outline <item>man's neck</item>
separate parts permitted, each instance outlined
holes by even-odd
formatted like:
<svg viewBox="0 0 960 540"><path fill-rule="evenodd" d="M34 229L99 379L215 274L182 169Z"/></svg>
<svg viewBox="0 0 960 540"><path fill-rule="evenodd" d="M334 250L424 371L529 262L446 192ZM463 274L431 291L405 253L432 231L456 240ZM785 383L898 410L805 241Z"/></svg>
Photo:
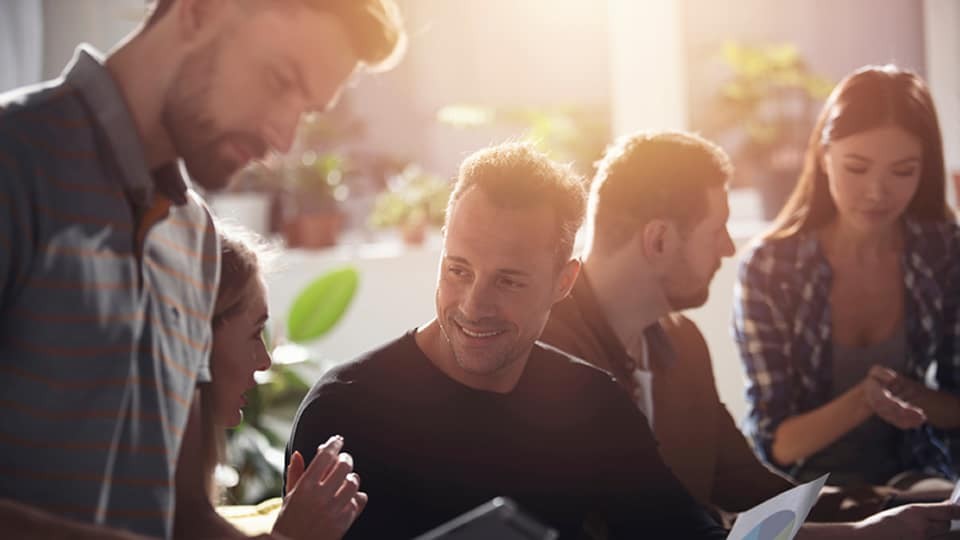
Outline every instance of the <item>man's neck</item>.
<svg viewBox="0 0 960 540"><path fill-rule="evenodd" d="M475 390L504 394L510 393L517 385L525 369L530 355L530 351L493 374L478 374L467 372L458 364L453 350L446 338L437 320L433 320L418 328L414 336L417 345L432 364L450 378L459 383Z"/></svg>
<svg viewBox="0 0 960 540"><path fill-rule="evenodd" d="M179 61L172 51L163 51L159 37L153 34L159 29L151 28L135 34L110 54L105 64L124 99L144 148L148 168L152 170L176 158L176 154L169 134L162 120L162 112L166 93Z"/></svg>
<svg viewBox="0 0 960 540"><path fill-rule="evenodd" d="M624 263L590 252L583 262L585 274L588 278L594 294L608 322L624 348L628 350L634 349L642 342L644 330L656 322L670 311L659 285L644 268L631 268L628 277L622 270Z"/></svg>

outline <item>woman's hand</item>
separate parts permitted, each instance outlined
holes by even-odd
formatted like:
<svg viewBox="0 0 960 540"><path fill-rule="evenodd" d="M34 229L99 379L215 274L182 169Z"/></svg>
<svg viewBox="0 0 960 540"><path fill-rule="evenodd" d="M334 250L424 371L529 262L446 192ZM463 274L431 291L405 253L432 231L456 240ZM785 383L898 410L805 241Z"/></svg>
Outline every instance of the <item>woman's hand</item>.
<svg viewBox="0 0 960 540"><path fill-rule="evenodd" d="M862 537L879 540L887 539L896 540L912 540L938 538L953 538L953 536L946 536L950 530L951 520L960 519L960 506L946 502L933 504L913 504L894 508L874 515L858 523L856 527L858 531L857 538Z"/></svg>
<svg viewBox="0 0 960 540"><path fill-rule="evenodd" d="M343 438L335 436L319 447L315 457L309 466L305 468L303 458L299 452L294 452L287 470L287 480L288 492L274 527L274 532L294 540L304 539L321 540L340 540L366 505L367 495L359 491L359 476L352 471L353 463L350 454L340 452L343 446Z"/></svg>
<svg viewBox="0 0 960 540"><path fill-rule="evenodd" d="M908 400L898 396L890 389L890 385L900 388L904 387L899 381L905 378L890 369L880 366L873 366L862 382L866 403L875 414L888 423L900 429L910 429L920 427L926 420L926 416L923 410L912 403Z"/></svg>

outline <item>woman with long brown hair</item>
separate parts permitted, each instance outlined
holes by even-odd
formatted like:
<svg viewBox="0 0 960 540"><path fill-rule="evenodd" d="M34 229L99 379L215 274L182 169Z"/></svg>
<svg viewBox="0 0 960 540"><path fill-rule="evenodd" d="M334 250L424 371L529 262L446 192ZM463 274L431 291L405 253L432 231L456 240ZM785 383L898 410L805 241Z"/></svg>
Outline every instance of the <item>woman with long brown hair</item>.
<svg viewBox="0 0 960 540"><path fill-rule="evenodd" d="M954 477L944 435L960 426L960 232L945 199L945 174L941 135L933 102L925 82L915 74L892 66L870 67L855 71L838 84L826 102L810 138L799 183L771 229L750 248L741 266L734 301L734 332L748 377L748 431L761 458L804 481L829 471L834 484L884 484L907 472Z"/></svg>
<svg viewBox="0 0 960 540"><path fill-rule="evenodd" d="M203 491L206 497L191 497L190 504L217 504L218 494L214 479L215 468L222 459L225 429L239 425L246 402L244 394L255 386L254 372L270 369L271 360L263 340L264 327L268 318L266 287L261 271L259 241L255 235L220 223L218 227L221 249L221 272L212 321L211 382L199 386L199 407L200 443L187 451L204 452L202 483L195 478L184 478L197 491ZM273 527L274 537L291 539L334 540L341 538L365 506L368 496L359 490L360 478L352 469L352 457L341 452L344 440L339 437L333 437L318 448L316 456L307 467L300 453L293 453L286 475L287 492ZM200 531L186 531L192 536L203 536Z"/></svg>

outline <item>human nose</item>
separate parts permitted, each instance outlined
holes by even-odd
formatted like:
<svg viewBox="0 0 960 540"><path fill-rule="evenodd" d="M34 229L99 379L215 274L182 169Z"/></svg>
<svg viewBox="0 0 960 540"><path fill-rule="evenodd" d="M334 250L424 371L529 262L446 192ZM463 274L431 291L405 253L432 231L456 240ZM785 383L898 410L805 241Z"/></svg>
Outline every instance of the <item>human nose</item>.
<svg viewBox="0 0 960 540"><path fill-rule="evenodd" d="M865 199L871 202L878 202L884 199L886 191L886 182L887 178L885 174L878 174L872 176L868 179L864 194Z"/></svg>
<svg viewBox="0 0 960 540"><path fill-rule="evenodd" d="M473 321L477 321L485 317L489 317L496 313L495 304L491 288L479 280L475 280L467 289L460 307L462 314L469 319Z"/></svg>
<svg viewBox="0 0 960 540"><path fill-rule="evenodd" d="M728 229L724 228L722 235L723 237L721 241L721 252L720 254L722 258L730 257L735 254L736 248Z"/></svg>
<svg viewBox="0 0 960 540"><path fill-rule="evenodd" d="M257 346L255 353L256 363L256 371L267 371L272 365L272 359L267 349L265 343L261 342Z"/></svg>

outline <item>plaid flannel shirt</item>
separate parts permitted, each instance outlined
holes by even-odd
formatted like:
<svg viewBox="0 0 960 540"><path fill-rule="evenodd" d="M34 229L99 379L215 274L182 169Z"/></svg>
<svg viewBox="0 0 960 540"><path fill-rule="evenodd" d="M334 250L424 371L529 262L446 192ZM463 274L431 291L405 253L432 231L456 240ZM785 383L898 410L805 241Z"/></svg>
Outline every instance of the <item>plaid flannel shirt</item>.
<svg viewBox="0 0 960 540"><path fill-rule="evenodd" d="M832 397L832 328L829 301L832 271L813 233L802 233L787 238L762 242L751 247L741 264L734 297L733 332L748 379L746 393L748 408L745 428L761 458L775 467L771 452L774 433L783 420L825 405ZM932 381L939 390L960 394L960 229L953 223L926 223L904 221L905 249L902 259L905 290L905 319L907 338L907 375L923 382L932 363L936 371ZM942 434L928 425L906 432L900 453L904 469L923 469L952 477L956 476Z"/></svg>

